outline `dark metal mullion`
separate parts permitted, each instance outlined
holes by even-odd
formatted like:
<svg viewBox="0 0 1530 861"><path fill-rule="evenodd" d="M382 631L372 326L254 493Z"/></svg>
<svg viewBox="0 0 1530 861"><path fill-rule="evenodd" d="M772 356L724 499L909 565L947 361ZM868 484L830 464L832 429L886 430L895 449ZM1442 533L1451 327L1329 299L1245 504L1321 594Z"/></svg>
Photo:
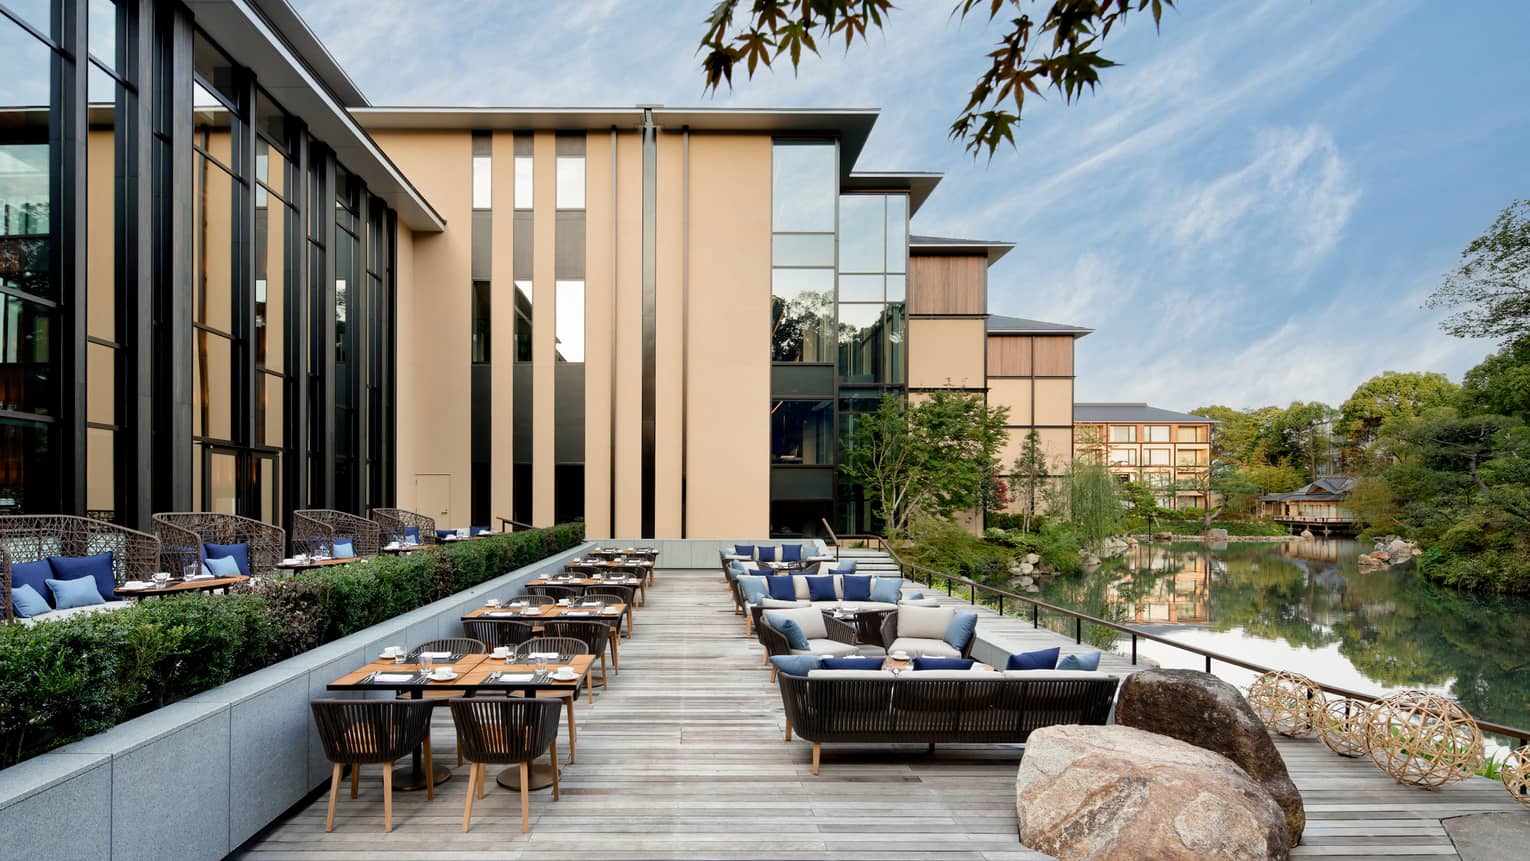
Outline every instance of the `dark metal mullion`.
<svg viewBox="0 0 1530 861"><path fill-rule="evenodd" d="M368 318L370 311L370 262L372 215L373 211L369 191L358 176L351 181L362 185L357 194L357 226L351 271L347 273L348 289L347 327L352 346L348 359L349 368L352 417L348 447L352 454L351 496L355 503L355 514L367 515L367 490L370 468L365 443L367 439L369 400L367 389L367 372L371 354L370 345L371 327Z"/></svg>
<svg viewBox="0 0 1530 861"><path fill-rule="evenodd" d="M383 345L382 377L379 391L383 401L383 427L378 430L383 434L379 448L385 460L383 471L383 488L380 498L384 505L393 506L396 502L397 473L396 430L397 314L397 285L396 278L397 256L397 214L389 208L385 213L384 234L385 252L383 294L385 298L383 324L385 339ZM513 351L513 333L511 338Z"/></svg>
<svg viewBox="0 0 1530 861"><path fill-rule="evenodd" d="M232 121L231 155L237 167L233 208L233 321L235 333L232 390L233 398L232 435L239 449L235 454L236 475L248 476L254 465L250 452L257 438L256 335L256 299L254 287L257 263L254 235L256 209L254 180L256 159L255 110L255 82L252 74L241 69L236 82L243 105L242 113L236 112ZM258 480L236 480L235 498L236 514L258 518L259 492Z"/></svg>
<svg viewBox="0 0 1530 861"><path fill-rule="evenodd" d="M652 110L645 108L642 144L642 297L641 464L641 539L654 538L656 514L656 353L657 339L656 324L657 160L657 127L653 121Z"/></svg>
<svg viewBox="0 0 1530 861"><path fill-rule="evenodd" d="M118 69L132 70L135 87L129 90L127 109L118 108L116 165L119 191L116 206L117 279L116 336L122 346L117 352L118 421L122 429L115 437L115 502L118 522L147 532L153 507L151 475L153 471L153 257L152 154L156 143L152 136L153 112L152 63L154 0L127 0L119 4L119 24Z"/></svg>
<svg viewBox="0 0 1530 861"><path fill-rule="evenodd" d="M61 336L58 341L56 386L60 403L60 488L59 511L83 516L86 506L86 441L87 387L77 383L86 379L88 178L84 175L88 161L88 65L55 56L52 66L54 101L50 126L50 158L57 211L68 215L55 221L56 242L53 248L58 264L54 269L59 287ZM69 0L54 8L54 31L61 34L60 43L65 53L75 58L87 57L86 0Z"/></svg>
<svg viewBox="0 0 1530 861"><path fill-rule="evenodd" d="M320 198L314 203L321 208L324 257L321 284L316 286L313 294L319 298L320 306L316 319L318 326L314 367L320 372L314 377L319 387L319 418L318 436L320 467L319 504L327 508L335 505L336 435L336 292L335 288L337 227L335 213L338 190L336 186L336 163L334 154L325 149L319 169L321 173Z"/></svg>
<svg viewBox="0 0 1530 861"><path fill-rule="evenodd" d="M282 463L283 484L281 522L285 529L291 530L291 512L308 506L309 457L308 372L305 349L310 317L308 298L311 247L307 236L309 223L308 166L310 162L308 139L304 128L288 129L298 143L293 158L285 159L287 188L292 189L293 206L284 212L287 249L284 305L286 330L284 336L286 382L283 387L284 409L284 428L283 443L286 453Z"/></svg>
<svg viewBox="0 0 1530 861"><path fill-rule="evenodd" d="M194 181L193 176L192 117L193 33L189 13L180 5L156 5L155 44L154 114L169 124L160 130L168 144L160 148L154 171L155 248L159 254L154 281L155 319L152 342L155 355L153 379L153 509L161 511L186 511L194 506L191 459L196 454L192 438L192 297L194 277L192 222Z"/></svg>

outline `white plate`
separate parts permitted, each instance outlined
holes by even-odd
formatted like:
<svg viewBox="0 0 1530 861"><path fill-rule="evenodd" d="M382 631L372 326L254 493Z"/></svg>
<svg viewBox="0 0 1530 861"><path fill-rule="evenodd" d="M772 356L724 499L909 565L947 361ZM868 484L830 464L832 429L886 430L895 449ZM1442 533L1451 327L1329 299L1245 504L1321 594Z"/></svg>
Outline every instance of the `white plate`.
<svg viewBox="0 0 1530 861"><path fill-rule="evenodd" d="M452 672L450 674L444 675L436 675L434 674L430 677L432 681L450 681L458 678L459 674Z"/></svg>
<svg viewBox="0 0 1530 861"><path fill-rule="evenodd" d="M537 607L528 607L521 612L521 615L526 616L537 616L541 615L541 610Z"/></svg>
<svg viewBox="0 0 1530 861"><path fill-rule="evenodd" d="M577 673L572 673L565 675L560 675L554 672L550 677L555 680L560 681L572 681L578 678Z"/></svg>
<svg viewBox="0 0 1530 861"><path fill-rule="evenodd" d="M602 613L608 615L613 615L617 614L621 612L620 608L614 607L607 607L602 610Z"/></svg>

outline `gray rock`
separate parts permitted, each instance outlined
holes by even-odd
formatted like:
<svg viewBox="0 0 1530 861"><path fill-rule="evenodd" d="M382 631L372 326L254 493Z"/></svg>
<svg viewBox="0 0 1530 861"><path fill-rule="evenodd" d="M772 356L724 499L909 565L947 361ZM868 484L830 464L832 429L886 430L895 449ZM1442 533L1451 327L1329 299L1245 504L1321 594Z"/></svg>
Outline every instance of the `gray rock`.
<svg viewBox="0 0 1530 861"><path fill-rule="evenodd" d="M1224 528L1213 528L1209 530L1209 537L1213 539L1218 539L1225 540L1228 536L1228 531Z"/></svg>
<svg viewBox="0 0 1530 861"><path fill-rule="evenodd" d="M1302 798L1265 726L1236 688L1216 677L1196 670L1148 669L1130 675L1123 684L1118 699L1116 720L1119 724L1169 736L1222 755L1234 762L1265 790L1282 809L1291 847L1299 844L1306 823Z"/></svg>
<svg viewBox="0 0 1530 861"><path fill-rule="evenodd" d="M1028 553L1024 559L1025 563L1032 565L1038 565L1041 561L1041 557L1037 554L1033 553Z"/></svg>
<svg viewBox="0 0 1530 861"><path fill-rule="evenodd" d="M1016 798L1020 842L1030 849L1055 855L1062 861L1121 861L1128 859L1196 859L1200 861L1250 861L1288 858L1288 845L1283 815L1274 800L1229 759L1179 740L1128 727L1063 725L1040 728L1031 734L1017 773Z"/></svg>

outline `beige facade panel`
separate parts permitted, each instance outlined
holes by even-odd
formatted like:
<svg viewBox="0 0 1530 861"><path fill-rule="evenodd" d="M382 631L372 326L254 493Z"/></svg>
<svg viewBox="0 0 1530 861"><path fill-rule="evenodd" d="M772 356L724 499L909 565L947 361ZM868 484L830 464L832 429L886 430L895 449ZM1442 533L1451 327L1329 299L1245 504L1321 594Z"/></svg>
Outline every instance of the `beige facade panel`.
<svg viewBox="0 0 1530 861"><path fill-rule="evenodd" d="M909 386L915 388L961 387L974 388L985 386L984 360L985 356L985 321L981 319L910 319L909 324Z"/></svg>
<svg viewBox="0 0 1530 861"><path fill-rule="evenodd" d="M1073 460L1072 432L1066 428L1039 428L1037 432L1041 449L1048 465L1049 471L1056 474L1068 471Z"/></svg>
<svg viewBox="0 0 1530 861"><path fill-rule="evenodd" d="M1073 379L1036 379L1035 384L1035 425L1055 425L1070 428L1067 432L1071 435L1073 400Z"/></svg>
<svg viewBox="0 0 1530 861"><path fill-rule="evenodd" d="M432 498L443 493L448 516L465 524L470 509L470 351L466 348L471 312L471 231L464 227L471 223L471 135L467 129L429 132L376 132L374 138L448 223L464 228L413 236L411 266L406 269L402 228L399 255L399 354L398 415L400 459L399 484L415 483L413 495L400 488L399 503L412 495L416 506L421 505L421 475ZM429 503L438 510L421 512L439 517L440 502Z"/></svg>
<svg viewBox="0 0 1530 861"><path fill-rule="evenodd" d="M396 475L395 502L398 507L418 511L415 482L418 461L419 423L410 418L419 410L418 388L420 380L410 347L417 339L419 305L416 299L414 232L400 220L397 224L396 251L396 295L395 312L398 358L395 379L396 393L395 402L398 419L396 425Z"/></svg>
<svg viewBox="0 0 1530 861"><path fill-rule="evenodd" d="M987 309L986 281L987 255L940 256L918 255L909 258L907 292L908 310L911 315L984 315Z"/></svg>
<svg viewBox="0 0 1530 861"><path fill-rule="evenodd" d="M585 402L586 429L585 448L585 515L587 537L612 538L611 457L613 326L613 234L612 220L615 203L614 176L612 170L612 143L610 133L590 133L586 142L586 355Z"/></svg>
<svg viewBox="0 0 1530 861"><path fill-rule="evenodd" d="M513 392L516 298L514 279L514 138L510 131L492 133L490 202L493 207L490 306L491 437L496 440L510 440L514 425ZM514 466L511 445L492 445L491 464L491 517L513 517Z"/></svg>
<svg viewBox="0 0 1530 861"><path fill-rule="evenodd" d="M1070 336L1035 336L1034 341L1034 359L1035 375L1043 377L1074 376L1074 338Z"/></svg>
<svg viewBox="0 0 1530 861"><path fill-rule="evenodd" d="M642 143L640 133L625 132L618 135L616 190L617 230L616 253L616 313L618 322L616 350L617 422L616 536L637 536L641 534L642 496L642 326L643 304L642 269Z"/></svg>
<svg viewBox="0 0 1530 861"><path fill-rule="evenodd" d="M1005 407L1008 411L1006 423L1013 426L1027 426L1033 424L1032 411L1032 381L1028 379L996 379L990 378L988 384L988 404L990 408Z"/></svg>
<svg viewBox="0 0 1530 861"><path fill-rule="evenodd" d="M770 366L771 140L761 135L692 134L690 158L690 281L688 389L687 537L722 539L765 534L769 525L770 439L769 406Z"/></svg>
<svg viewBox="0 0 1530 861"><path fill-rule="evenodd" d="M533 524L537 526L553 525L555 510L555 368L556 346L555 230L556 218L556 134L551 131L537 131L533 140L533 274L534 316L532 350L533 365L532 420L532 496Z"/></svg>
<svg viewBox="0 0 1530 861"><path fill-rule="evenodd" d="M1032 375L1032 338L1028 336L1002 335L987 335L987 373L992 377L1027 377Z"/></svg>
<svg viewBox="0 0 1530 861"><path fill-rule="evenodd" d="M685 411L683 400L686 390L683 367L684 337L688 317L684 302L684 229L685 153L682 133L659 133L657 140L656 238L656 283L655 502L654 535L678 536L682 534L682 470Z"/></svg>

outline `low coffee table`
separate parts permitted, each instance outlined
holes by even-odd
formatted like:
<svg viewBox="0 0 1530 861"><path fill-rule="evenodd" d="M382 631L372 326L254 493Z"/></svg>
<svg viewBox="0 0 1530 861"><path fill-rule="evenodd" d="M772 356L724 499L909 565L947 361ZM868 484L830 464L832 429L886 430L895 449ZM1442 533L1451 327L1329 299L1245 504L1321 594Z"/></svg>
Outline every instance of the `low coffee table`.
<svg viewBox="0 0 1530 861"><path fill-rule="evenodd" d="M825 607L820 610L825 616L855 626L854 645L868 645L886 648L887 644L882 641L881 628L885 615L895 611L887 609L845 609L837 615L834 608Z"/></svg>

